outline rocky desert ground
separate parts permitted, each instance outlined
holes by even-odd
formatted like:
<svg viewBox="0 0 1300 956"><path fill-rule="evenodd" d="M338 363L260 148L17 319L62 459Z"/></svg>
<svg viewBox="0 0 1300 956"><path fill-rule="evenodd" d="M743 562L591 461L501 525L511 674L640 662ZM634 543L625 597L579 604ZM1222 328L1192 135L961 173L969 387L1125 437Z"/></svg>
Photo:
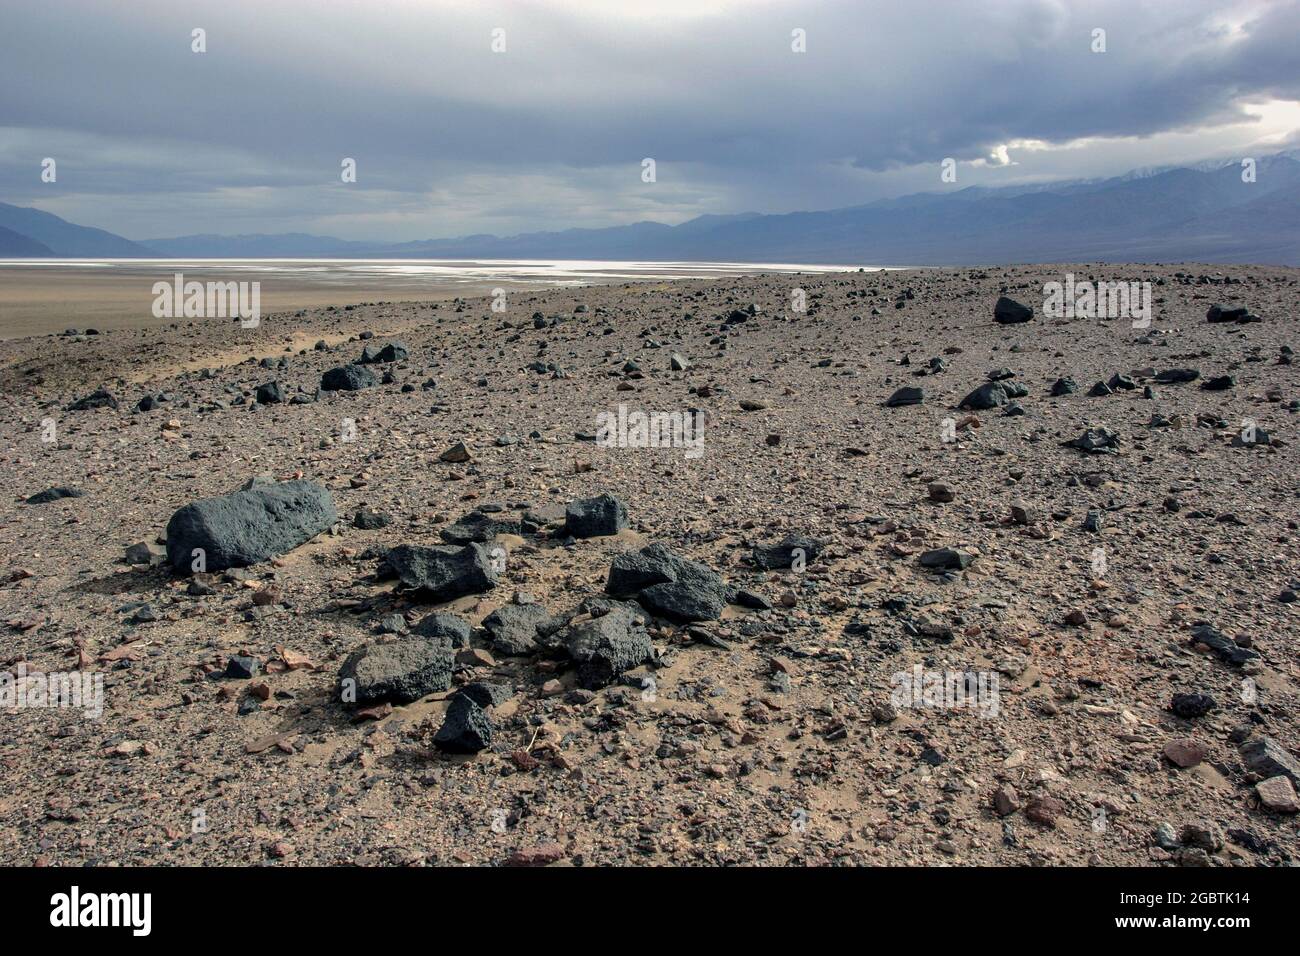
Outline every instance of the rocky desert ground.
<svg viewBox="0 0 1300 956"><path fill-rule="evenodd" d="M438 303L361 302L263 316L257 329L219 318L92 334L71 314L69 332L0 343L0 453L10 490L0 511L2 664L0 863L52 865L826 865L1277 866L1300 859L1295 788L1300 770L1300 481L1296 455L1299 270L1253 267L1078 265L741 278L580 288ZM1065 277L1152 283L1152 322L1044 314L1044 286ZM677 427L666 447L648 447L640 416ZM55 687L86 689L79 706L51 706Z"/></svg>

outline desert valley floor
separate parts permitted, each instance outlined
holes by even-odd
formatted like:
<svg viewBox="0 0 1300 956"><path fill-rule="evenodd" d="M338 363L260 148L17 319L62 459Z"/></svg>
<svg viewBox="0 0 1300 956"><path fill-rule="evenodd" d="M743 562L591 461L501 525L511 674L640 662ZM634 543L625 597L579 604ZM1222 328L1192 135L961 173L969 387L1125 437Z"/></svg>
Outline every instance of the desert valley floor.
<svg viewBox="0 0 1300 956"><path fill-rule="evenodd" d="M1300 271L1259 266L1073 266L829 274L633 284L513 294L499 313L489 297L433 303L356 302L264 316L255 330L224 319L192 319L162 329L111 330L45 335L0 343L0 462L11 490L0 508L0 671L102 675L103 715L15 703L0 710L0 864L243 864L1282 865L1300 858L1294 786L1300 767L1300 470L1297 452ZM308 542L246 568L172 571L162 537L174 513L195 500L227 495L256 479L326 488L338 518ZM448 649L450 678L359 706L340 697L341 679L362 649L389 672L427 651L432 613L457 614L473 631ZM450 544L502 557L489 582L441 603L393 572L389 549ZM1043 285L1075 276L1152 282L1154 321L1044 316ZM659 543L704 591L702 614L607 590L613 561ZM605 447L593 442L599 414L628 410L700 414L699 448ZM897 697L900 674L984 674L998 691L976 707L944 707ZM597 680L564 635L615 621L650 650ZM565 507L608 493L627 508L610 535L577 536ZM459 706L485 745L470 754L439 745L446 714ZM1029 322L997 324L993 307L1002 295L1035 308ZM358 389L318 391L326 371L360 361L375 359L345 375ZM1245 308L1260 321L1208 321L1213 306Z"/></svg>

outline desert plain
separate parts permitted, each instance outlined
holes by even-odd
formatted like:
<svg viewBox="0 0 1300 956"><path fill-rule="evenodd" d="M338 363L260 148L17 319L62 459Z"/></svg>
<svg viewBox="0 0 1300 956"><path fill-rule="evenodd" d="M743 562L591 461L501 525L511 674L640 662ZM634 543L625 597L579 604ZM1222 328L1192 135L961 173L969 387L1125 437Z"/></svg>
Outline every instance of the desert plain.
<svg viewBox="0 0 1300 956"><path fill-rule="evenodd" d="M0 459L10 490L0 508L0 672L96 675L102 709L19 704L13 678L0 724L0 863L51 865L827 865L1270 866L1296 863L1300 677L1300 479L1295 450L1300 270L1249 266L1072 265L738 277L509 292L502 312L488 296L417 302L352 297L264 315L255 329L219 317L83 333L92 322L70 311L43 333L0 342ZM302 542L243 566L201 570L169 559L168 523L189 504L238 492L307 482L332 511ZM1044 286L1065 276L1152 283L1152 322L1044 315ZM597 441L598 415L624 410L688 415L703 425L694 448ZM394 555L452 553L492 568L437 594ZM641 572L648 561L670 568L655 586L613 587L612 568ZM956 674L968 696L899 692ZM994 321L1002 297L1035 309L1027 322ZM353 390L320 388L338 368Z"/></svg>

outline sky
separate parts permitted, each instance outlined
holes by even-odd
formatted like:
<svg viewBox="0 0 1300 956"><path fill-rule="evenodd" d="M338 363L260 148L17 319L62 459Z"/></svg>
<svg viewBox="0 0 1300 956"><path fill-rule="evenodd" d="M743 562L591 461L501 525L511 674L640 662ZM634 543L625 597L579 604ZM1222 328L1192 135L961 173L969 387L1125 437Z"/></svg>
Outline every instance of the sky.
<svg viewBox="0 0 1300 956"><path fill-rule="evenodd" d="M464 0L39 0L4 0L0 32L0 201L32 206L138 240L186 235L303 232L357 240L392 241L617 225L646 220L675 224L705 214L842 208L915 192L1113 176L1137 168L1256 156L1300 146L1300 1L1106 0L804 0ZM944 159L955 160L956 184L941 181ZM342 181L343 159L356 162L356 182ZM55 159L55 182L41 180L45 158ZM194 30L204 30L205 52L195 52ZM654 160L654 182L642 176L646 158Z"/></svg>

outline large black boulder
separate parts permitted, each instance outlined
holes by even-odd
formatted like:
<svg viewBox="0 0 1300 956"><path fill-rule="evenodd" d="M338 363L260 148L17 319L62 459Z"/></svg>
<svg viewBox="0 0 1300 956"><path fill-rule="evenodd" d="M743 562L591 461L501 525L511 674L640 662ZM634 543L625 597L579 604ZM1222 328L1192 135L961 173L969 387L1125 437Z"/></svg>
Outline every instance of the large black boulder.
<svg viewBox="0 0 1300 956"><path fill-rule="evenodd" d="M203 569L210 572L251 565L294 549L332 526L338 520L334 503L329 490L310 481L298 480L279 483L255 480L243 489L227 496L205 499L186 505L173 514L166 528L168 562L177 571L192 569L195 549L203 551Z"/></svg>
<svg viewBox="0 0 1300 956"><path fill-rule="evenodd" d="M408 360L409 350L405 344L400 341L395 341L385 345L381 348L371 344L365 346L359 359L361 364L384 364Z"/></svg>
<svg viewBox="0 0 1300 956"><path fill-rule="evenodd" d="M286 399L284 390L278 381L271 381L258 386L255 392L255 400L261 404L272 404L283 403Z"/></svg>
<svg viewBox="0 0 1300 956"><path fill-rule="evenodd" d="M406 361L409 357L409 350L405 344L400 341L394 341L387 344L381 348L378 354L378 362L383 363L388 363Z"/></svg>
<svg viewBox="0 0 1300 956"><path fill-rule="evenodd" d="M350 364L330 369L322 375L321 389L325 391L353 391L377 385L378 380L372 371L359 364Z"/></svg>
<svg viewBox="0 0 1300 956"><path fill-rule="evenodd" d="M537 642L553 633L560 625L544 607L535 603L510 603L498 608L484 619L483 627L492 639L492 649L498 653L509 656L520 656L535 653L540 649Z"/></svg>
<svg viewBox="0 0 1300 956"><path fill-rule="evenodd" d="M959 404L959 408L968 408L978 410L986 410L1005 405L1010 400L1002 382L988 382L980 386L963 398Z"/></svg>
<svg viewBox="0 0 1300 956"><path fill-rule="evenodd" d="M927 551L921 554L918 559L921 566L931 570L940 571L956 571L963 570L973 562L974 556L964 550L949 548L942 548Z"/></svg>
<svg viewBox="0 0 1300 956"><path fill-rule="evenodd" d="M611 684L624 672L650 660L653 656L653 648L646 630L644 616L633 607L616 603L600 616L573 623L558 634L570 656L578 663L577 678L582 687L593 690Z"/></svg>
<svg viewBox="0 0 1300 956"><path fill-rule="evenodd" d="M456 615L443 612L435 612L426 616L412 629L411 633L443 647L453 650L468 647L470 642L471 627L468 621Z"/></svg>
<svg viewBox="0 0 1300 956"><path fill-rule="evenodd" d="M674 580L676 568L681 559L672 553L664 544L654 543L638 551L619 554L612 563L607 580L606 592L624 597L633 596L643 589L653 585Z"/></svg>
<svg viewBox="0 0 1300 956"><path fill-rule="evenodd" d="M765 570L790 569L798 558L802 557L804 565L811 563L823 549L823 541L799 535L790 535L777 544L753 547L752 559L756 567Z"/></svg>
<svg viewBox="0 0 1300 956"><path fill-rule="evenodd" d="M445 546L432 547L401 545L390 550L385 559L387 570L400 579L403 585L420 593L424 598L433 603L443 603L464 595L485 592L496 586L499 577L487 550L481 543L471 543L461 547Z"/></svg>
<svg viewBox="0 0 1300 956"><path fill-rule="evenodd" d="M465 754L476 753L487 748L491 744L493 725L484 708L468 694L458 694L452 699L442 725L433 739L434 745L443 752Z"/></svg>
<svg viewBox="0 0 1300 956"><path fill-rule="evenodd" d="M387 701L400 704L410 703L429 694L448 690L451 685L454 662L452 651L434 642L409 638L391 643L367 645L354 652L344 662L340 674L345 703L363 705Z"/></svg>
<svg viewBox="0 0 1300 956"><path fill-rule="evenodd" d="M566 508L565 534L575 538L585 538L614 535L628 526L627 510L623 502L607 493L590 499L579 499L568 504Z"/></svg>
<svg viewBox="0 0 1300 956"><path fill-rule="evenodd" d="M1029 321L1033 315L1033 309L1005 296L1000 296L994 307L994 320L1000 324L1017 324Z"/></svg>
<svg viewBox="0 0 1300 956"><path fill-rule="evenodd" d="M618 555L612 563L606 587L608 593L621 597L635 597L641 605L654 614L679 623L718 619L725 608L727 601L727 588L721 577L705 565L675 555L664 546L656 543L637 551Z"/></svg>
<svg viewBox="0 0 1300 956"><path fill-rule="evenodd" d="M513 697L515 692L511 684L497 681L475 681L466 685L458 692L457 696L467 696L481 707L487 708L499 706Z"/></svg>

